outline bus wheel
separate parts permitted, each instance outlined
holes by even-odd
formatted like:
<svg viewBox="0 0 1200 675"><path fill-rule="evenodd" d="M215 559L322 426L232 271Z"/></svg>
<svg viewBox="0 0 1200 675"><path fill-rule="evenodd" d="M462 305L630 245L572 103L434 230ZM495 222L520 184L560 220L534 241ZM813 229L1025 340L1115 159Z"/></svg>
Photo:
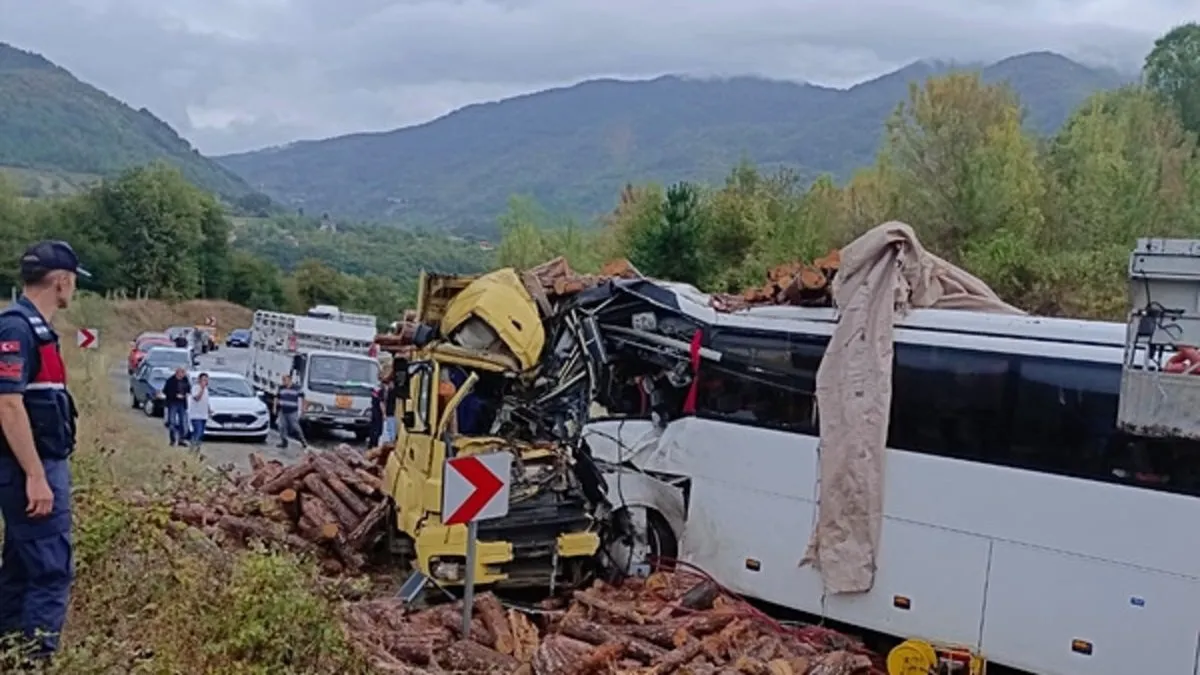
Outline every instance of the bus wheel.
<svg viewBox="0 0 1200 675"><path fill-rule="evenodd" d="M614 514L618 527L616 535L606 548L607 561L620 575L646 574L659 569L671 569L671 563L678 555L678 542L666 519L656 510L645 507L625 507Z"/></svg>

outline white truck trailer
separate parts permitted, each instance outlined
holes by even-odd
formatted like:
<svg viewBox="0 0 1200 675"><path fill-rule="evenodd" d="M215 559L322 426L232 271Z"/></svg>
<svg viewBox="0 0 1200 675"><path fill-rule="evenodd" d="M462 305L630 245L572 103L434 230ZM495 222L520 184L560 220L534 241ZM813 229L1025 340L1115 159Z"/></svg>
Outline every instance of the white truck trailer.
<svg viewBox="0 0 1200 675"><path fill-rule="evenodd" d="M283 376L290 374L305 396L301 412L301 423L307 433L314 429L339 429L351 431L361 440L368 436L372 389L378 384L380 367L376 357L375 336L375 316L335 313L334 317L355 319L350 321L259 310L254 315L247 377L270 404L282 383Z"/></svg>

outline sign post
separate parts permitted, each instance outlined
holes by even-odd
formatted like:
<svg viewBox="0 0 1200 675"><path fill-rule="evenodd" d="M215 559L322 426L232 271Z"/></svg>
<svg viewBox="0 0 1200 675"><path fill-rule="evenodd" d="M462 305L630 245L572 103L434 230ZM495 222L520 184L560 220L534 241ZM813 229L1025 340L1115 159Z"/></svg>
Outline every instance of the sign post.
<svg viewBox="0 0 1200 675"><path fill-rule="evenodd" d="M99 345L99 331L95 329L85 328L80 328L77 332L77 346L81 349L96 349Z"/></svg>
<svg viewBox="0 0 1200 675"><path fill-rule="evenodd" d="M444 525L466 524L467 528L466 561L463 601L463 639L470 636L476 564L477 528L479 521L501 518L508 514L512 456L509 452L493 452L477 455L459 456L446 459L443 470L442 512Z"/></svg>

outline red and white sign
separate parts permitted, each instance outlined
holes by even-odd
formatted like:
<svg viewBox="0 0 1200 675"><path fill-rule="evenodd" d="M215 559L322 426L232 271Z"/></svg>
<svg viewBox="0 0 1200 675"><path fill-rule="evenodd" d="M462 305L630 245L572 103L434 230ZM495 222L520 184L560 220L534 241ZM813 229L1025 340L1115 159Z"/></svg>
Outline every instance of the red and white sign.
<svg viewBox="0 0 1200 675"><path fill-rule="evenodd" d="M444 525L465 524L475 521L501 518L508 515L512 456L509 452L494 452L483 454L450 458L445 461L443 475L442 510Z"/></svg>
<svg viewBox="0 0 1200 675"><path fill-rule="evenodd" d="M77 346L82 349L96 349L99 345L99 331L95 329L82 328L77 331Z"/></svg>

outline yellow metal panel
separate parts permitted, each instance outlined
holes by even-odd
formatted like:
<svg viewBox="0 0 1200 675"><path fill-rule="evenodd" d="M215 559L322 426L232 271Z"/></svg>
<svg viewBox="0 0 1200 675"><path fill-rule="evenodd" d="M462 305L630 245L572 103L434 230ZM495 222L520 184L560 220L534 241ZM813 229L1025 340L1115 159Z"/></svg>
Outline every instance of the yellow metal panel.
<svg viewBox="0 0 1200 675"><path fill-rule="evenodd" d="M577 557L589 557L595 554L598 550L600 542L599 536L593 532L576 532L559 535L557 539L557 549L559 556L566 558Z"/></svg>
<svg viewBox="0 0 1200 675"><path fill-rule="evenodd" d="M484 275L473 281L447 304L440 326L442 334L448 335L472 317L477 317L487 323L516 357L522 369L530 369L537 363L545 342L545 335L538 308L513 268L505 268Z"/></svg>

